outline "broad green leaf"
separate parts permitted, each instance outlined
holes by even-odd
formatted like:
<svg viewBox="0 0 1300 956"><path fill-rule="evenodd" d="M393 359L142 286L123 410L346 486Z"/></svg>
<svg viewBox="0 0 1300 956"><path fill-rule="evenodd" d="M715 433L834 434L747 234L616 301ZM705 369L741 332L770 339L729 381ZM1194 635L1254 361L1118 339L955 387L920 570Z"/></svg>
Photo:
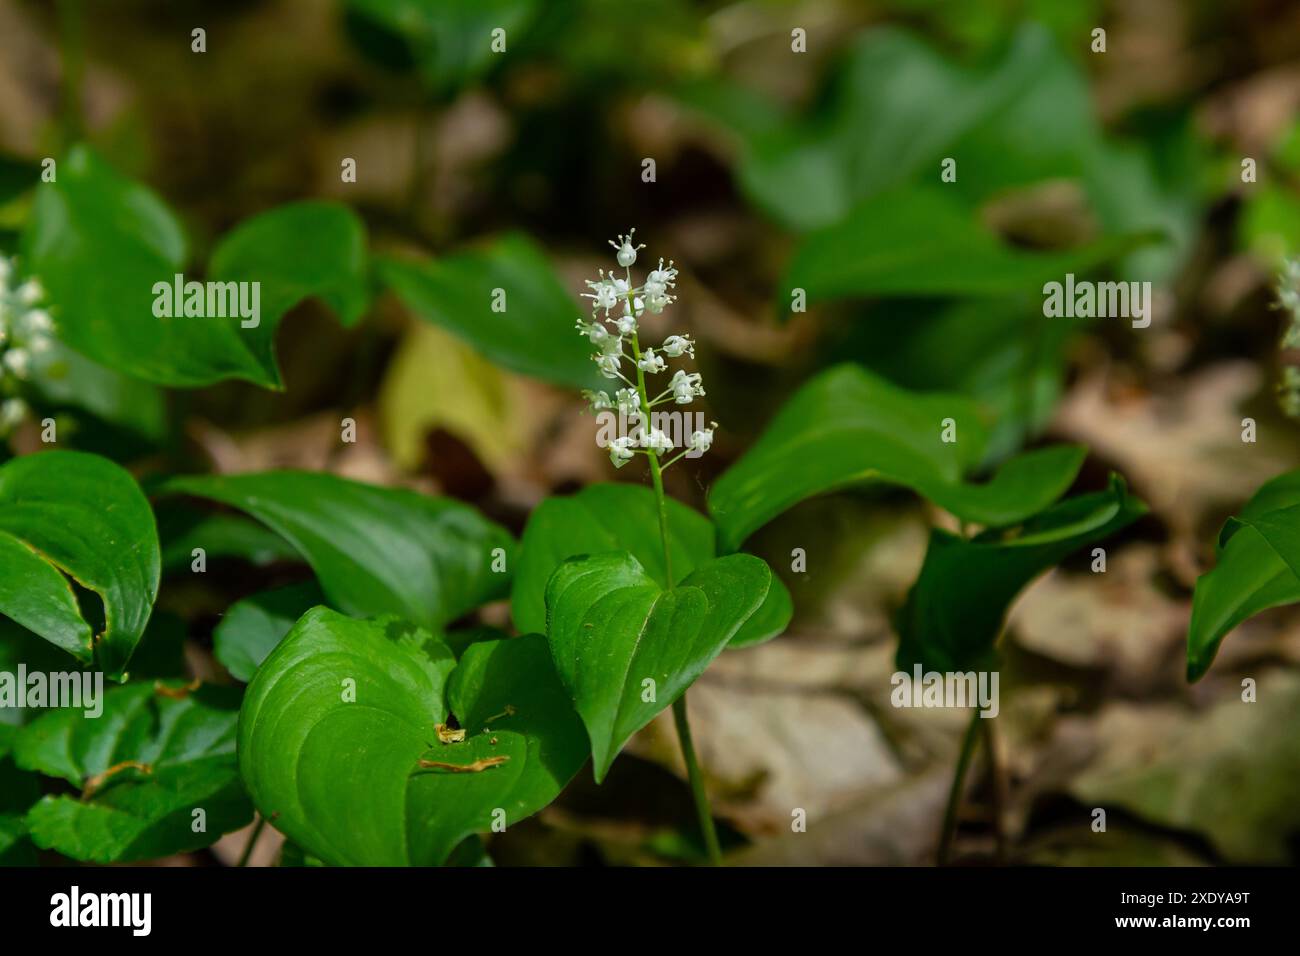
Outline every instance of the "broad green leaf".
<svg viewBox="0 0 1300 956"><path fill-rule="evenodd" d="M321 607L308 612L262 664L248 690L240 720L239 753L242 776L258 810L297 845L331 865L439 865L466 836L491 830L498 808L509 826L552 802L588 755L582 727L555 675L541 635L471 644L458 667L450 649L439 640L404 623L351 619ZM463 742L442 743L437 728L452 721L467 732Z"/></svg>
<svg viewBox="0 0 1300 956"><path fill-rule="evenodd" d="M556 569L566 560L579 555L626 550L660 586L668 586L655 496L651 489L640 486L610 483L591 485L570 496L547 498L532 512L522 538L511 598L514 625L521 632L546 631L545 587ZM704 516L671 498L666 503L673 574L678 584L699 566L715 558L714 529ZM789 592L779 578L772 575L772 586L760 612L752 616L732 639L730 647L748 646L778 635L788 626L793 611Z"/></svg>
<svg viewBox="0 0 1300 956"><path fill-rule="evenodd" d="M228 378L243 378L265 386L273 383L241 338L237 319L154 316L155 283L172 281L186 267L187 247L182 228L165 204L148 189L121 176L85 147L76 147L59 163L57 181L40 185L23 239L25 266L44 283L59 338L88 358L114 370L168 386L197 386Z"/></svg>
<svg viewBox="0 0 1300 956"><path fill-rule="evenodd" d="M9 751L16 728L0 722L0 867L36 865L35 851L28 837L25 817L29 809L41 797L37 775L19 770L9 757Z"/></svg>
<svg viewBox="0 0 1300 956"><path fill-rule="evenodd" d="M260 592L237 602L228 609L213 631L214 654L235 678L248 683L266 657L306 611L322 603L324 598L315 580Z"/></svg>
<svg viewBox="0 0 1300 956"><path fill-rule="evenodd" d="M1300 601L1300 579L1296 573L1300 542L1300 470L1281 475L1260 487L1238 515L1225 523L1218 542L1216 566L1197 580L1188 635L1187 679L1196 682L1207 672L1224 637L1243 622L1264 610Z"/></svg>
<svg viewBox="0 0 1300 956"><path fill-rule="evenodd" d="M368 306L368 274L365 227L357 215L344 205L320 201L305 201L277 207L244 221L222 237L209 262L208 279L223 282L256 282L260 284L260 323L243 331L244 341L267 376L280 386L281 382L274 353L274 337L282 316L306 298L318 297L337 313L345 327L358 321Z"/></svg>
<svg viewBox="0 0 1300 956"><path fill-rule="evenodd" d="M83 791L80 798L64 795L45 797L27 813L26 824L36 845L81 860L103 863L139 861L197 849L248 823L252 810L239 785L235 752L238 695L219 687L190 691L185 686L148 683L132 684L110 690L102 698L103 715L88 718L84 710L64 709L46 714L17 732L13 757L20 767L63 779ZM196 810L203 810L205 830L195 831Z"/></svg>
<svg viewBox="0 0 1300 956"><path fill-rule="evenodd" d="M963 478L981 463L988 437L974 403L964 396L907 392L853 365L839 365L821 374L801 388L778 413L751 449L713 484L708 504L718 528L721 549L735 549L753 532L795 504L816 495L872 481L909 487L966 521L995 526L1016 523L1048 506L1068 489L1083 462L1084 450L1074 446L1055 446L1010 458L983 484L970 484ZM944 420L954 421L957 441L943 442Z"/></svg>
<svg viewBox="0 0 1300 956"><path fill-rule="evenodd" d="M918 663L924 671L965 671L988 666L1008 609L1016 596L1031 580L1083 546L1104 539L1137 519L1147 510L1143 503L1129 495L1123 481L1114 475L1107 490L1063 500L1014 531L987 531L969 540L939 529L932 530L923 568L897 618L900 641L896 664L907 671Z"/></svg>
<svg viewBox="0 0 1300 956"><path fill-rule="evenodd" d="M508 571L497 573L492 568L498 548L508 570L513 543L508 533L459 501L422 495L408 490L378 487L322 473L280 471L232 476L198 476L171 480L162 486L163 493L180 493L210 499L244 511L284 537L312 568L331 605L353 615L395 614L432 629L440 627L491 599L505 594L509 585Z"/></svg>
<svg viewBox="0 0 1300 956"><path fill-rule="evenodd" d="M88 664L93 660L113 679L120 679L149 619L159 585L160 561L157 531L149 504L129 473L106 459L78 452L52 451L13 459L0 468L0 582L0 611ZM60 571L103 599L105 631L92 639L90 626L80 620L75 595Z"/></svg>
<svg viewBox="0 0 1300 956"><path fill-rule="evenodd" d="M415 261L391 258L377 259L376 273L418 317L455 333L489 359L513 371L567 387L608 387L590 360L591 345L575 331L576 321L584 316L575 298L559 283L541 250L522 234L510 234L485 247L438 260ZM494 311L494 301L505 305ZM505 300L495 298L498 288Z"/></svg>
<svg viewBox="0 0 1300 956"><path fill-rule="evenodd" d="M501 53L493 50L493 30L503 29L510 44L514 44L538 8L538 0L347 0L348 11L400 36L406 45L408 56L418 67L428 86L439 92L452 91L470 82L486 72Z"/></svg>
<svg viewBox="0 0 1300 956"><path fill-rule="evenodd" d="M1145 242L1150 236L1111 236L1078 248L1037 253L1009 246L979 222L974 213L936 186L905 186L868 199L854 208L843 221L809 234L801 241L787 270L782 288L805 290L808 301L885 296L990 296L1037 293L1048 280L1062 281L1067 273L1083 274Z"/></svg>
<svg viewBox="0 0 1300 956"><path fill-rule="evenodd" d="M685 692L764 601L773 576L766 564L752 555L738 554L710 561L693 570L677 587L667 591L628 552L608 552L571 559L558 567L547 586L548 639L557 670L588 730L596 782L603 780L618 753L630 737Z"/></svg>

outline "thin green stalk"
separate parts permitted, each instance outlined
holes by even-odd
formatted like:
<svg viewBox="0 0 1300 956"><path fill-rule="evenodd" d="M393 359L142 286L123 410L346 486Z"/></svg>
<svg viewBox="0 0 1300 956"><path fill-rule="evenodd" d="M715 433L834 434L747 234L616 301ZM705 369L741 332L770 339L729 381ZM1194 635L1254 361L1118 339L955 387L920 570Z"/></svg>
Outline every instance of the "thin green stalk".
<svg viewBox="0 0 1300 956"><path fill-rule="evenodd" d="M673 703L674 720L682 751L703 840L712 866L721 866L721 853L702 772L695 753L687 713L686 692ZM661 469L657 453L651 449L646 449L658 507L659 523L667 580L670 587L675 585L671 561L666 502ZM641 355L638 338L635 332L631 335L632 355L637 368L637 388L641 403L647 417L643 427L649 428L649 403L644 371L640 366Z"/></svg>
<svg viewBox="0 0 1300 956"><path fill-rule="evenodd" d="M971 720L964 735L944 815L937 856L938 865L945 865L948 861L956 827L956 818L964 787L964 782L971 760L978 734L980 719L980 710L974 707Z"/></svg>
<svg viewBox="0 0 1300 956"><path fill-rule="evenodd" d="M242 852L237 864L238 867L246 867L251 857L254 848L260 836L265 825L265 818L258 815L256 822Z"/></svg>

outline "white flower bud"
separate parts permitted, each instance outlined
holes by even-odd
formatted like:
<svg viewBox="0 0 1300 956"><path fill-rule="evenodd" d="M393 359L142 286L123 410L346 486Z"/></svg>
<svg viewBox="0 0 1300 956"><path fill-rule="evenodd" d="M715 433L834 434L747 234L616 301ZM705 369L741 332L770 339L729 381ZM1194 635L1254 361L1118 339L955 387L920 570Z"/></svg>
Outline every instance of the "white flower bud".
<svg viewBox="0 0 1300 956"><path fill-rule="evenodd" d="M607 410L613 407L609 395L604 391L582 390L582 396L588 403L590 410L595 411Z"/></svg>
<svg viewBox="0 0 1300 956"><path fill-rule="evenodd" d="M25 378L30 369L30 356L27 350L22 348L11 348L3 354L3 363L17 378Z"/></svg>
<svg viewBox="0 0 1300 956"><path fill-rule="evenodd" d="M635 229L631 229L626 236L619 236L617 242L611 240L610 245L616 249L616 260L621 267L627 268L635 263L638 249L644 248L644 244L637 246L632 245Z"/></svg>
<svg viewBox="0 0 1300 956"><path fill-rule="evenodd" d="M617 468L621 467L633 458L634 453L631 448L631 439L625 436L621 436L612 440L608 448L611 461Z"/></svg>
<svg viewBox="0 0 1300 956"><path fill-rule="evenodd" d="M690 450L699 453L707 452L710 448L713 442L715 424L706 429L693 432L690 441Z"/></svg>
<svg viewBox="0 0 1300 956"><path fill-rule="evenodd" d="M684 354L694 357L694 342L687 336L673 335L664 341L661 350L665 355L674 358L679 357Z"/></svg>
<svg viewBox="0 0 1300 956"><path fill-rule="evenodd" d="M662 357L656 355L653 349L647 349L642 355L638 363L638 367L644 371L653 374L663 371L666 367L666 363Z"/></svg>
<svg viewBox="0 0 1300 956"><path fill-rule="evenodd" d="M657 428L652 428L648 433L643 440L644 447L657 454L662 454L673 449L674 445L670 437L663 431Z"/></svg>
<svg viewBox="0 0 1300 956"><path fill-rule="evenodd" d="M620 362L621 356L618 354L609 354L605 353L594 357L597 366L602 375L607 378L614 379L620 377Z"/></svg>

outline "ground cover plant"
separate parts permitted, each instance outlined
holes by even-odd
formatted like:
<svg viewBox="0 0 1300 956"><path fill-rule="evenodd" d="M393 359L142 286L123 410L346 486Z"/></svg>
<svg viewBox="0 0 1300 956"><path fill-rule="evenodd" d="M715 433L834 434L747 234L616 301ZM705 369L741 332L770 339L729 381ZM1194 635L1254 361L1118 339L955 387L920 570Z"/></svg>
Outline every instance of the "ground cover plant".
<svg viewBox="0 0 1300 956"><path fill-rule="evenodd" d="M207 862L274 866L1287 863L1296 857L1300 470L1292 439L1300 411L1296 83L1276 75L1300 50L1264 16L1196 8L1154 40L1115 4L391 2L48 5L0 2L0 63L38 62L41 79L0 70L0 865ZM1186 52L1204 41L1225 52L1221 72L1188 71Z"/></svg>

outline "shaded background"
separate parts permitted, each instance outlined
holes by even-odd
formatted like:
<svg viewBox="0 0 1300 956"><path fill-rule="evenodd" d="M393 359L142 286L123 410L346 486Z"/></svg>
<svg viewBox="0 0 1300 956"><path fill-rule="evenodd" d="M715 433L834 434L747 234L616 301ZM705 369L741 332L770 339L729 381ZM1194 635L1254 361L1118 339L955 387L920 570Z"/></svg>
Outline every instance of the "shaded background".
<svg viewBox="0 0 1300 956"><path fill-rule="evenodd" d="M436 4L376 1L3 3L0 20L0 178L83 137L117 167L155 188L184 218L198 262L238 220L305 196L345 200L365 218L373 249L445 254L510 229L532 235L573 293L608 260L606 239L635 225L650 257L671 256L683 272L670 324L697 337L711 416L722 423L714 453L669 472L670 492L700 508L711 479L740 454L796 385L827 364L854 359L903 386L976 396L998 421L991 461L1045 441L1081 441L1093 451L1075 490L1097 489L1117 469L1153 512L1108 545L1108 573L1094 576L1082 557L1039 580L1014 607L1004 642L1001 731L1007 780L1007 855L1015 862L1110 864L1294 863L1300 826L1300 618L1282 609L1243 624L1201 684L1184 683L1184 644L1193 582L1211 564L1217 527L1266 479L1297 465L1296 430L1274 401L1282 316L1272 305L1276 270L1300 238L1300 5L1280 2L689 3L658 0ZM746 863L929 863L965 714L891 708L892 618L922 563L928 525L946 518L904 491L825 496L789 511L750 542L791 587L797 613L786 637L718 660L690 694L696 738L727 841ZM277 395L242 383L151 396L109 418L68 411L71 441L148 472L302 467L456 495L516 531L544 495L640 474L613 473L575 394L509 372L384 294L361 325L346 331L314 301L287 317L277 342L287 390ZM1154 323L1043 321L1039 288L971 300L936 294L922 276L900 295L847 295L792 316L785 269L802 236L899 187L937 182L940 158L960 156L955 208L1016 247L1050 249L1158 232L1112 264L1114 276L1155 283ZM666 715L640 735L600 789L585 770L556 804L491 843L498 863L662 863L699 858L676 745ZM211 628L234 599L305 575L300 566L217 566L200 584L169 582L158 604L192 673L227 680L211 653ZM958 862L992 860L994 781L977 765L957 847ZM924 244L933 225L897 206L875 227L883 243ZM11 247L27 203L0 190L0 241ZM244 833L174 863L232 862ZM505 24L509 52L492 56L484 36ZM358 420L359 442L339 445L339 417ZM817 822L806 835L789 833L793 807ZM1259 703L1240 706L1241 678L1259 681ZM807 574L787 573L792 547L808 551ZM1094 806L1108 807L1108 833L1090 831ZM340 158L356 158L358 182L340 182ZM253 859L274 860L276 835L267 832ZM1258 442L1241 443L1242 417L1259 421ZM207 53L190 52L193 27L207 30ZM1241 182L1242 157L1258 162L1258 182ZM807 31L807 53L791 52L792 29ZM1106 53L1090 51L1096 26L1106 28ZM641 180L645 157L656 160L656 182Z"/></svg>

